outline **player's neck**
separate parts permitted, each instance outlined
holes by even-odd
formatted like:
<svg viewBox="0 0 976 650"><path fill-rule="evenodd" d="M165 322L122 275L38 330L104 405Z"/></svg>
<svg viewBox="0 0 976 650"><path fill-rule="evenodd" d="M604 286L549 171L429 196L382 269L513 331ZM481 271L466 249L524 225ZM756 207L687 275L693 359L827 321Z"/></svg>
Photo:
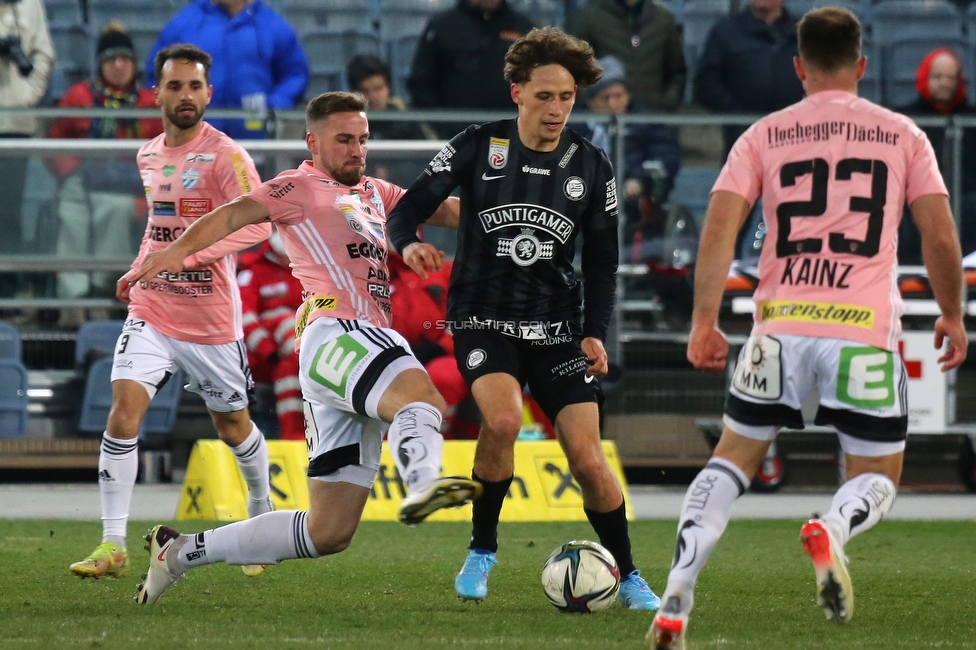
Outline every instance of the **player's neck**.
<svg viewBox="0 0 976 650"><path fill-rule="evenodd" d="M164 119L165 145L168 148L176 148L184 145L195 139L200 133L204 124L202 119L195 125L187 129L183 129Z"/></svg>
<svg viewBox="0 0 976 650"><path fill-rule="evenodd" d="M806 78L803 82L803 86L807 96L820 92L829 91L844 91L852 93L856 95L858 88L858 79L856 74L841 73L837 74L825 74L817 72L808 72Z"/></svg>

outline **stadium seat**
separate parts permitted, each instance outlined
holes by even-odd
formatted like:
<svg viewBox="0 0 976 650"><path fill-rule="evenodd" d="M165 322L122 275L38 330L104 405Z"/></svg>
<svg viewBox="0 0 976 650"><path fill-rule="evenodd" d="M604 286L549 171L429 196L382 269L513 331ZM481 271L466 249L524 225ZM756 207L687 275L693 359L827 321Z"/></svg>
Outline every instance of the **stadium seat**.
<svg viewBox="0 0 976 650"><path fill-rule="evenodd" d="M877 46L885 47L896 41L911 38L925 36L950 39L963 37L963 18L959 8L946 0L886 0L877 4L873 8L872 27L873 41Z"/></svg>
<svg viewBox="0 0 976 650"><path fill-rule="evenodd" d="M375 30L379 20L379 9L378 0L332 0L325 2L318 0L280 0L280 8L276 8L295 30L300 33L308 29L318 29L327 28L335 30Z"/></svg>
<svg viewBox="0 0 976 650"><path fill-rule="evenodd" d="M121 21L128 30L137 26L142 27L155 27L158 31L186 4L180 0L155 0L139 2L130 0L87 0L88 8L88 24L94 37L97 38L99 32L104 25L113 20Z"/></svg>
<svg viewBox="0 0 976 650"><path fill-rule="evenodd" d="M562 27L564 24L564 4L558 0L518 0L510 3L512 7L527 15L536 27L553 26Z"/></svg>
<svg viewBox="0 0 976 650"><path fill-rule="evenodd" d="M879 50L869 43L865 42L863 48L863 53L867 57L868 61L864 77L858 82L858 95L875 103L882 103L882 77L883 63L881 54Z"/></svg>
<svg viewBox="0 0 976 650"><path fill-rule="evenodd" d="M45 0L44 4L47 20L49 27L53 25L75 25L79 26L83 25L84 21L81 9L81 4L79 0Z"/></svg>
<svg viewBox="0 0 976 650"><path fill-rule="evenodd" d="M682 20L683 28L683 37L685 48L692 47L699 51L709 32L718 19L729 13L729 0L689 0L684 3Z"/></svg>
<svg viewBox="0 0 976 650"><path fill-rule="evenodd" d="M405 36L418 36L422 34L431 16L437 13L451 8L457 3L453 0L382 0L381 25L381 31L384 41L392 41Z"/></svg>
<svg viewBox="0 0 976 650"><path fill-rule="evenodd" d="M103 357L94 362L90 367L86 378L78 430L90 433L99 433L105 430L112 401L111 375L113 364L113 357ZM168 433L175 423L179 407L184 379L183 371L179 371L170 377L153 399L139 429L139 436L148 433Z"/></svg>
<svg viewBox="0 0 976 650"><path fill-rule="evenodd" d="M6 322L0 321L0 359L7 359L21 361L22 357L22 344L19 332L15 327Z"/></svg>
<svg viewBox="0 0 976 650"><path fill-rule="evenodd" d="M972 80L974 59L972 46L961 38L937 37L911 37L892 42L885 47L883 55L883 75L885 82L885 104L894 107L904 106L914 101L917 97L915 86L916 71L923 58L934 49L945 47L955 52L963 62L963 77Z"/></svg>
<svg viewBox="0 0 976 650"><path fill-rule="evenodd" d="M420 41L420 36L403 36L389 44L389 60L391 64L391 72L393 84L393 95L404 98L408 96L407 80L410 74L417 45Z"/></svg>
<svg viewBox="0 0 976 650"><path fill-rule="evenodd" d="M694 213L699 224L708 204L710 192L720 172L720 167L682 167L675 178L675 183L670 195L670 201L677 203L684 204Z"/></svg>
<svg viewBox="0 0 976 650"><path fill-rule="evenodd" d="M785 6L791 15L798 19L811 9L829 6L847 8L857 15L862 16L864 12L864 5L868 4L866 0L863 5L859 0L786 0Z"/></svg>
<svg viewBox="0 0 976 650"><path fill-rule="evenodd" d="M77 334L75 352L75 367L77 371L83 372L87 363L89 354L108 356L111 360L125 321L117 320L110 321L90 321L83 324L79 329Z"/></svg>
<svg viewBox="0 0 976 650"><path fill-rule="evenodd" d="M325 92L337 91L346 89L344 78L344 71L340 69L332 69L334 70L310 71L309 80L305 95L305 99L311 99Z"/></svg>
<svg viewBox="0 0 976 650"><path fill-rule="evenodd" d="M310 73L309 84L306 90L306 98L312 98L323 92L345 89L345 64L358 54L370 54L381 57L382 52L381 43L377 34L369 31L337 30L318 28L303 32L301 36L302 45L310 64Z"/></svg>
<svg viewBox="0 0 976 650"><path fill-rule="evenodd" d="M83 25L51 24L49 29L57 67L64 73L67 81L78 77L85 78L90 75L94 57L94 50L89 39L87 31Z"/></svg>
<svg viewBox="0 0 976 650"><path fill-rule="evenodd" d="M0 437L17 437L26 435L28 419L28 377L27 370L19 360L7 359L0 359Z"/></svg>

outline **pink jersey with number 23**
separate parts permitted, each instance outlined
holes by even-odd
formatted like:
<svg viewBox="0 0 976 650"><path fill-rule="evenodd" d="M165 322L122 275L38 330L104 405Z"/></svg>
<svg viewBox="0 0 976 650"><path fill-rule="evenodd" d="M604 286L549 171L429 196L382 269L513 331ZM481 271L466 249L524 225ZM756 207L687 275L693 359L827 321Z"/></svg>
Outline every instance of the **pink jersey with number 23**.
<svg viewBox="0 0 976 650"><path fill-rule="evenodd" d="M847 339L894 351L901 331L902 302L897 284L897 233L904 204L927 194L948 195L931 145L923 132L908 118L844 91L822 91L755 123L735 144L712 191L730 191L753 203L762 196L766 235L759 263L760 283L753 296L756 306L753 336L783 334Z"/></svg>

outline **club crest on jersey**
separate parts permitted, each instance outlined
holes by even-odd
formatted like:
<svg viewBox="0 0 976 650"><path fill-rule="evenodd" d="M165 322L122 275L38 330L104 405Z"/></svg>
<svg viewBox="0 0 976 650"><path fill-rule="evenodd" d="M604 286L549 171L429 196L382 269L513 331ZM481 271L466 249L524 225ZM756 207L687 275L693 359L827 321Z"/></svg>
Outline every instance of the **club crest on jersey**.
<svg viewBox="0 0 976 650"><path fill-rule="evenodd" d="M193 167L186 169L181 173L181 182L185 190L189 191L195 189L200 177L200 172Z"/></svg>
<svg viewBox="0 0 976 650"><path fill-rule="evenodd" d="M583 180L577 176L572 176L565 181L564 186L564 193L567 198L573 201L579 201L585 194L586 189Z"/></svg>
<svg viewBox="0 0 976 650"><path fill-rule="evenodd" d="M350 206L346 205L340 205L339 208L345 218L350 229L358 233L363 232L363 227L362 223L357 216L354 209Z"/></svg>
<svg viewBox="0 0 976 650"><path fill-rule="evenodd" d="M494 138L490 139L488 154L488 162L491 168L498 170L503 169L506 165L508 160L509 146L510 141L508 139Z"/></svg>
<svg viewBox="0 0 976 650"><path fill-rule="evenodd" d="M522 233L511 239L498 239L497 257L510 257L517 265L525 267L530 266L540 259L552 259L554 245L552 241L542 242L535 236L532 229L522 229Z"/></svg>
<svg viewBox="0 0 976 650"><path fill-rule="evenodd" d="M381 216L385 216L385 206L381 197L378 193L374 191L370 196L370 200L376 210Z"/></svg>

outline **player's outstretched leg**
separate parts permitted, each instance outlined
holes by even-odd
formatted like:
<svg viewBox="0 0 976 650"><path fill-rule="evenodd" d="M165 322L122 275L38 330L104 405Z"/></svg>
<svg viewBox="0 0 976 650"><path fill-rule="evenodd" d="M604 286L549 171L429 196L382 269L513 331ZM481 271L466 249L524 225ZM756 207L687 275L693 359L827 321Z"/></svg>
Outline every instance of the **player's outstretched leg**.
<svg viewBox="0 0 976 650"><path fill-rule="evenodd" d="M180 569L173 548L177 553L187 539L174 530L165 526L157 525L144 538L147 543L146 547L150 554L150 565L147 574L143 574L143 582L137 585L137 593L134 599L140 604L151 604L156 603L162 594L186 576Z"/></svg>
<svg viewBox="0 0 976 650"><path fill-rule="evenodd" d="M734 501L744 493L750 481L748 476L734 463L724 458L713 456L689 486L681 509L674 558L662 600L663 605L656 616L646 637L651 648L672 649L683 647L694 596L694 589L700 573L728 523Z"/></svg>
<svg viewBox="0 0 976 650"><path fill-rule="evenodd" d="M479 498L482 491L481 483L462 477L439 477L444 437L440 434L441 412L432 405L425 402L416 401L403 406L394 417L388 433L388 444L408 493L400 506L399 520L414 526L439 509L460 507Z"/></svg>

